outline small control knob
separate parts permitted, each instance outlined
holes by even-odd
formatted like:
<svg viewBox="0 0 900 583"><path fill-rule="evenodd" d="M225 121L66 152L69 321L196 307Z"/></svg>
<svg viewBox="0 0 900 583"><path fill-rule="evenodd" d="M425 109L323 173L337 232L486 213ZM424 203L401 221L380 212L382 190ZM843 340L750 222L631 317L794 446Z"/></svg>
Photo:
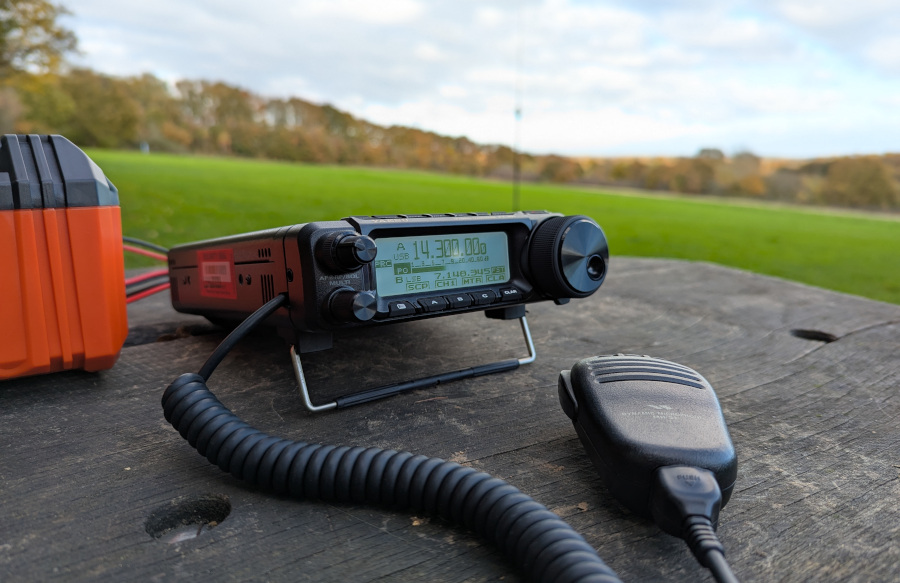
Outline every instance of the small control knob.
<svg viewBox="0 0 900 583"><path fill-rule="evenodd" d="M327 267L333 271L353 271L374 260L377 254L377 247L375 242L371 237L350 233L335 233L321 240L318 246L317 258Z"/></svg>
<svg viewBox="0 0 900 583"><path fill-rule="evenodd" d="M334 252L337 263L346 269L350 270L355 269L374 260L377 254L377 249L375 241L371 237L360 235L348 235L339 239L336 244Z"/></svg>
<svg viewBox="0 0 900 583"><path fill-rule="evenodd" d="M340 322L364 322L370 320L375 316L377 309L377 299L375 293L371 291L358 291L347 288L335 290L331 295L329 301L329 309L333 317Z"/></svg>
<svg viewBox="0 0 900 583"><path fill-rule="evenodd" d="M550 218L538 225L532 238L529 250L529 267L536 285L544 294L554 298L587 297L599 288L605 278L609 254L607 240L600 226L589 217L577 215Z"/></svg>

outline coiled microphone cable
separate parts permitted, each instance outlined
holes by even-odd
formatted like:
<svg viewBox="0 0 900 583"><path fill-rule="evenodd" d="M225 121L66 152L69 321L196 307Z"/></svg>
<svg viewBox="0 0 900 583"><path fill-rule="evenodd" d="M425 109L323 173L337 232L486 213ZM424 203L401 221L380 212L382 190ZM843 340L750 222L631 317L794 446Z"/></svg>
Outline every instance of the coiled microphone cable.
<svg viewBox="0 0 900 583"><path fill-rule="evenodd" d="M615 583L621 581L583 538L555 514L508 483L477 470L437 458L372 447L354 447L313 444L270 436L242 421L215 397L205 384L210 375L235 344L288 300L283 293L265 304L232 331L213 352L198 374L183 374L165 389L162 399L165 418L202 456L233 476L277 494L328 502L379 505L388 509L436 515L466 527L498 546L530 580L542 582Z"/></svg>

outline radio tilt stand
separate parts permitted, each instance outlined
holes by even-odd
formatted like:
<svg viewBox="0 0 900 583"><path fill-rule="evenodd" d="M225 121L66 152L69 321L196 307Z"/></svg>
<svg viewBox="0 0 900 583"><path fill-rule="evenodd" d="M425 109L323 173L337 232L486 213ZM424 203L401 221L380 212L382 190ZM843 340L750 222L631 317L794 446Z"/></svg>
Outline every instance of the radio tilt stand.
<svg viewBox="0 0 900 583"><path fill-rule="evenodd" d="M525 314L525 305L508 308L488 311L488 317L500 319L519 319L529 356L516 359L509 359L447 372L407 381L380 386L339 397L330 402L318 406L312 402L299 355L292 344L290 350L290 355L299 390L305 407L311 412L318 412L348 407L389 397L412 390L430 387L441 383L476 377L501 372L514 370L520 366L534 362L536 358L536 352Z"/></svg>

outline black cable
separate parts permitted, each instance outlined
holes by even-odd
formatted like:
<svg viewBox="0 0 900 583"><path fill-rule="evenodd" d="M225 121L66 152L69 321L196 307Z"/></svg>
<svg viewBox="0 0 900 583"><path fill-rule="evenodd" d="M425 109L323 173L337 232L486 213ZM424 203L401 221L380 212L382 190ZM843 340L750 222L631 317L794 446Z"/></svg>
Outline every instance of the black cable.
<svg viewBox="0 0 900 583"><path fill-rule="evenodd" d="M709 570L718 583L739 583L725 559L723 546L716 536L714 527L708 517L695 515L685 517L683 529L683 536L698 562Z"/></svg>
<svg viewBox="0 0 900 583"><path fill-rule="evenodd" d="M372 447L368 448L311 444L269 436L239 419L216 398L204 383L229 350L260 322L285 303L287 297L280 295L262 306L233 331L215 350L197 374L183 374L164 391L162 402L165 417L200 454L235 477L281 495L332 502L377 504L391 509L430 513L465 526L498 545L531 580L544 582L615 583L621 581L577 532L553 513L511 485L477 470L440 459Z"/></svg>
<svg viewBox="0 0 900 583"><path fill-rule="evenodd" d="M125 243L126 242L164 253L168 253L168 248L162 246L157 244L139 239L132 237L126 236L121 237Z"/></svg>
<svg viewBox="0 0 900 583"><path fill-rule="evenodd" d="M239 325L220 343L207 360L198 373L206 382L217 366L239 341L254 328L285 303L287 298L285 294L280 294L256 310Z"/></svg>
<svg viewBox="0 0 900 583"><path fill-rule="evenodd" d="M684 539L698 562L709 570L718 583L740 583L725 560L723 546L715 534L715 526L721 505L722 495L714 474L706 469L688 466L665 466L657 469L650 502L652 515L656 523L666 532Z"/></svg>
<svg viewBox="0 0 900 583"><path fill-rule="evenodd" d="M740 583L732 571L723 554L716 552L707 554L708 567L715 580L719 583Z"/></svg>
<svg viewBox="0 0 900 583"><path fill-rule="evenodd" d="M126 285L126 297L133 295L152 288L165 283L169 282L169 275L166 274L161 275L146 279L132 284Z"/></svg>

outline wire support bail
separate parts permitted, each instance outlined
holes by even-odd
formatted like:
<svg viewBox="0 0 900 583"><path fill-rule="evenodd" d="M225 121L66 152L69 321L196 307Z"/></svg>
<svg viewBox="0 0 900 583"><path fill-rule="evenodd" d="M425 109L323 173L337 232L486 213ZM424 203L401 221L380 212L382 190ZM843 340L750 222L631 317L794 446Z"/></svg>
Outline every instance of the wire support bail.
<svg viewBox="0 0 900 583"><path fill-rule="evenodd" d="M290 351L290 356L300 394L305 407L311 412L319 412L361 404L389 397L412 390L430 387L443 383L507 371L516 370L519 366L533 363L536 358L536 352L526 317L522 315L519 320L528 351L528 356L516 359L510 359L442 373L373 388L342 396L328 403L317 405L312 402L309 389L299 355L292 344Z"/></svg>

